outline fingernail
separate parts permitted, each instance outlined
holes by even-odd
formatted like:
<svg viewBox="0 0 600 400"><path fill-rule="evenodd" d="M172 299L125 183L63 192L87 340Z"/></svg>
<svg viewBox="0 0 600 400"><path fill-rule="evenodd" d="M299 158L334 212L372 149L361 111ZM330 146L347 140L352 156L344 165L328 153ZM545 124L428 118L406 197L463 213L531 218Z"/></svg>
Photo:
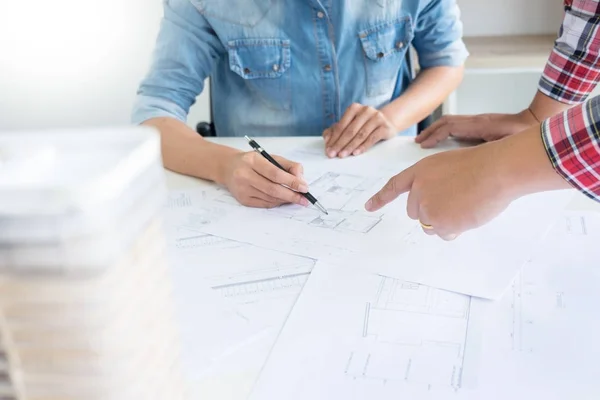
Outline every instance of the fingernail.
<svg viewBox="0 0 600 400"><path fill-rule="evenodd" d="M298 191L302 193L307 193L308 191L308 185L304 184L300 184L298 188Z"/></svg>
<svg viewBox="0 0 600 400"><path fill-rule="evenodd" d="M328 150L328 155L331 159L332 158L336 157L337 153L335 151L331 150L329 152Z"/></svg>
<svg viewBox="0 0 600 400"><path fill-rule="evenodd" d="M373 200L371 199L369 199L365 206L365 208L367 211L371 211L373 207Z"/></svg>
<svg viewBox="0 0 600 400"><path fill-rule="evenodd" d="M340 157L343 158L347 157L348 156L348 152L347 151L343 151L340 153Z"/></svg>
<svg viewBox="0 0 600 400"><path fill-rule="evenodd" d="M302 206L307 207L308 207L310 203L309 202L306 198L302 198L301 201L300 200Z"/></svg>
<svg viewBox="0 0 600 400"><path fill-rule="evenodd" d="M358 149L354 151L353 154L353 155L357 156L361 154L362 152L362 150L360 149Z"/></svg>

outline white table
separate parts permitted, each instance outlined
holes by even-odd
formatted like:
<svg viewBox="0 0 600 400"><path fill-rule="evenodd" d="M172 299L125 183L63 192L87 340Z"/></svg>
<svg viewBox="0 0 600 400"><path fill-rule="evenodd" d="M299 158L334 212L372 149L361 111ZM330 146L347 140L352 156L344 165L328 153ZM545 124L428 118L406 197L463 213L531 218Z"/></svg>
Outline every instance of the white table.
<svg viewBox="0 0 600 400"><path fill-rule="evenodd" d="M218 400L244 400L249 392L259 371L253 370L242 374L214 377L202 384L202 398ZM399 137L381 144L365 154L350 161L358 163L366 157L375 157L379 159L402 159L410 162L414 162L426 156L440 151L458 147L456 143L448 142L438 149L432 150L424 150L414 143L412 138ZM318 137L294 137L290 138L261 138L256 140L272 154L278 154L300 149L310 149L314 153L316 149L323 148L322 138ZM209 182L166 171L167 184L170 190L195 188L210 185ZM581 194L574 192L574 197L568 208L575 210L591 210L600 211L600 205ZM217 138L212 141L241 149L249 152L249 146L244 138ZM329 160L323 155L322 159L317 162L330 163L340 162L338 160ZM298 159L293 161L303 162Z"/></svg>
<svg viewBox="0 0 600 400"><path fill-rule="evenodd" d="M413 162L421 158L439 151L446 150L457 147L456 144L449 142L436 149L428 150L424 150L414 143L412 138L406 137L398 137L377 146L365 154L375 157L384 156L404 157ZM322 147L322 139L319 137L289 137L285 138L261 138L256 140L262 145L272 154L276 154L294 149ZM206 181L199 179L181 175L170 171L166 171L167 186L172 190L199 187L209 184ZM581 194L574 193L574 199L568 208L576 210L593 210L600 211L600 204L593 201ZM248 152L250 149L245 138L215 138L210 141L241 149ZM361 157L357 157L358 162ZM303 160L293 160L300 162ZM337 160L331 160L332 163Z"/></svg>

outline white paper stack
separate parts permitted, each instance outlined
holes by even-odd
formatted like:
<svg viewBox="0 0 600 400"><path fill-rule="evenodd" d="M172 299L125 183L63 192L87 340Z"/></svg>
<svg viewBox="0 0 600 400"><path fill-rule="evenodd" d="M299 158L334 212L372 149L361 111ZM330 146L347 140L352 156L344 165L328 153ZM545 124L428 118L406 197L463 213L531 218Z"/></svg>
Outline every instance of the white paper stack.
<svg viewBox="0 0 600 400"><path fill-rule="evenodd" d="M174 322L170 280L167 268L160 214L166 193L160 157L159 138L154 132L140 128L89 131L0 134L0 346L0 397L23 400L134 399L184 399L184 391L179 364L179 342Z"/></svg>

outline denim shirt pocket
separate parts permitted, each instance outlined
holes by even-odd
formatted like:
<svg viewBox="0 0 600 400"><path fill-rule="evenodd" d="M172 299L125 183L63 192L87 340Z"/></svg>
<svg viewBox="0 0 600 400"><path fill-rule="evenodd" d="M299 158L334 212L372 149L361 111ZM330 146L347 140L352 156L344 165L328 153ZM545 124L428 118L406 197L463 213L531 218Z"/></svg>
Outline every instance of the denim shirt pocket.
<svg viewBox="0 0 600 400"><path fill-rule="evenodd" d="M367 85L366 92L367 96L372 97L379 96L388 93L392 94L406 52L411 43L414 36L411 17L407 16L390 22L376 25L360 32L359 35L363 50Z"/></svg>
<svg viewBox="0 0 600 400"><path fill-rule="evenodd" d="M291 78L289 70L291 63L291 56L290 41L281 39L240 39L228 41L228 48L230 69L242 78L254 94L270 108L278 110L289 110L291 106Z"/></svg>

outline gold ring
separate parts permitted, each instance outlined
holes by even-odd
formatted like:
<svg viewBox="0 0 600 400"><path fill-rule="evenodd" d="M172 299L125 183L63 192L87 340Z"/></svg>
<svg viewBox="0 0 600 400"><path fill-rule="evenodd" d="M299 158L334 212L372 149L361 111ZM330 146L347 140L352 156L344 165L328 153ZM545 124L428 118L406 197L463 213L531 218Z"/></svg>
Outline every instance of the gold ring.
<svg viewBox="0 0 600 400"><path fill-rule="evenodd" d="M431 225L425 224L419 220L419 222L422 228L428 230L432 230L433 228L433 226Z"/></svg>

